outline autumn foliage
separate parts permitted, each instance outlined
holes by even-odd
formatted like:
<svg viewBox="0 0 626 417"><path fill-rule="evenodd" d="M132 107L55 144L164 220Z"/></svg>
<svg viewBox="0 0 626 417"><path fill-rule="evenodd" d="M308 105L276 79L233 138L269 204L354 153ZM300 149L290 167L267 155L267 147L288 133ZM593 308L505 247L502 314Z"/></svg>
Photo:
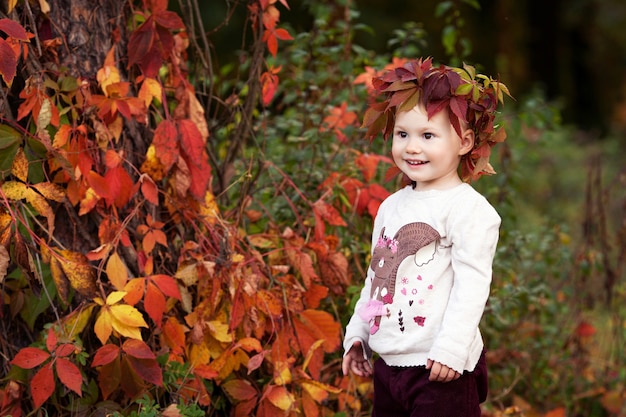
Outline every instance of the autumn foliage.
<svg viewBox="0 0 626 417"><path fill-rule="evenodd" d="M9 2L8 18L0 19L0 72L4 97L14 99L3 103L0 137L1 176L0 245L3 319L19 322L10 328L11 343L3 342L5 380L0 390L0 414L20 417L44 407L49 415L90 414L96 409L126 413L144 394L165 405L195 404L210 413L219 410L234 416L321 415L331 403L358 409L355 398L343 391L336 370L324 372L328 355L339 351L341 323L323 307L331 293L344 294L348 283L348 261L327 228L347 225L326 194L306 203L311 233L286 227L252 234L242 230L237 217L222 212L213 191L215 162L206 143L213 137L205 109L192 82L186 61L190 35L179 15L167 9L167 0L155 0L131 5L127 45L116 36L93 79L77 75L59 62L60 38L38 39L27 18L46 10L29 10L20 3ZM247 4L250 27L254 35L254 48L276 57L281 41L292 40L292 34L279 26L280 8L289 9L288 3L262 0ZM269 104L278 89L280 67L268 63L254 74L256 89L249 91L254 108ZM333 179L343 183L359 214L373 214L386 192L346 178ZM344 107L331 112L320 129L333 130L342 141L342 128L358 122ZM129 129L141 130L145 143L141 155L128 146ZM253 222L262 214L249 208L244 215ZM365 171L374 169L377 161L362 161ZM19 334L18 327L28 331L28 336Z"/></svg>

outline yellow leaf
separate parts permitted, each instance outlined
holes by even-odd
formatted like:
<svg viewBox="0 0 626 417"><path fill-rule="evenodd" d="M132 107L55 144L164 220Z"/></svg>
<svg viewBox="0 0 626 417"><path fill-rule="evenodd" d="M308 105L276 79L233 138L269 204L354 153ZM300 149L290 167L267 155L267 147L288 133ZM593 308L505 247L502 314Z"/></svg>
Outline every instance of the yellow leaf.
<svg viewBox="0 0 626 417"><path fill-rule="evenodd" d="M12 181L8 181L3 183L1 187L2 191L7 198L11 200L18 201L26 198L26 195L28 190L25 184L18 182Z"/></svg>
<svg viewBox="0 0 626 417"><path fill-rule="evenodd" d="M62 202L66 194L63 188L53 183L47 182L43 183L34 184L33 187L48 200L52 200L58 202Z"/></svg>
<svg viewBox="0 0 626 417"><path fill-rule="evenodd" d="M49 235L52 235L54 231L55 217L54 213L47 201L43 196L31 189L27 189L26 196L26 200L35 210L39 214L46 217L48 225L48 231Z"/></svg>
<svg viewBox="0 0 626 417"><path fill-rule="evenodd" d="M288 363L283 361L277 361L274 365L275 370L274 371L275 376L274 381L277 385L283 385L291 383L293 379Z"/></svg>
<svg viewBox="0 0 626 417"><path fill-rule="evenodd" d="M109 306L104 306L101 310L95 323L94 328L96 335L102 344L105 345L110 336L112 331L112 325L110 312L108 310Z"/></svg>
<svg viewBox="0 0 626 417"><path fill-rule="evenodd" d="M111 320L112 328L120 334L120 335L135 339L142 340L140 327L148 327L141 313L133 307L128 305L115 305L110 307Z"/></svg>
<svg viewBox="0 0 626 417"><path fill-rule="evenodd" d="M95 271L90 264L86 256L80 253L67 250L61 250L59 253L62 259L59 259L60 265L70 284L75 290L86 297L93 298L97 292Z"/></svg>
<svg viewBox="0 0 626 417"><path fill-rule="evenodd" d="M112 305L117 303L125 297L127 293L124 291L114 291L107 296L106 300L106 304L108 305Z"/></svg>
<svg viewBox="0 0 626 417"><path fill-rule="evenodd" d="M198 272L196 263L191 263L193 264L181 265L175 275L176 278L181 280L184 284L184 285L188 287L196 284L198 280Z"/></svg>
<svg viewBox="0 0 626 417"><path fill-rule="evenodd" d="M108 95L108 86L114 84L119 83L121 80L120 74L118 69L115 65L115 46L113 46L107 54L103 67L97 71L97 80L99 84L101 89L107 97Z"/></svg>
<svg viewBox="0 0 626 417"><path fill-rule="evenodd" d="M39 114L36 121L37 131L42 131L48 127L52 119L52 103L50 99L46 97L42 102Z"/></svg>
<svg viewBox="0 0 626 417"><path fill-rule="evenodd" d="M42 256L50 258L49 262L51 274L54 281L57 289L57 293L59 297L63 302L67 304L68 300L69 292L69 283L64 273L60 263L56 257L51 257L46 247L42 247ZM43 255L44 251L47 255Z"/></svg>
<svg viewBox="0 0 626 417"><path fill-rule="evenodd" d="M209 136L209 132L207 124L204 110L204 106L200 103L195 94L193 90L186 90L189 100L189 117L193 122L196 126L201 134L205 143Z"/></svg>
<svg viewBox="0 0 626 417"><path fill-rule="evenodd" d="M117 290L123 290L128 280L128 272L126 267L117 252L114 252L109 258L106 267L106 272L109 280Z"/></svg>
<svg viewBox="0 0 626 417"><path fill-rule="evenodd" d="M321 403L327 399L329 393L338 394L341 392L341 389L324 384L315 380L306 380L301 383L303 388L316 402Z"/></svg>
<svg viewBox="0 0 626 417"><path fill-rule="evenodd" d="M16 177L23 182L27 182L28 171L28 167L29 163L24 154L22 148L18 148L18 150L14 158L13 163L11 169L12 174Z"/></svg>
<svg viewBox="0 0 626 417"><path fill-rule="evenodd" d="M218 219L219 215L219 209L214 197L214 196L211 192L207 191L205 197L204 204L200 205L199 210L201 216L210 224L215 224Z"/></svg>
<svg viewBox="0 0 626 417"><path fill-rule="evenodd" d="M17 4L17 0L9 0L8 3L8 7L7 14L10 14L16 5Z"/></svg>
<svg viewBox="0 0 626 417"><path fill-rule="evenodd" d="M324 343L324 339L319 339L311 345L308 351L305 359L302 366L303 370L306 371L306 369L315 351Z"/></svg>
<svg viewBox="0 0 626 417"><path fill-rule="evenodd" d="M6 276L10 259L9 253L4 245L0 245L0 282L1 284Z"/></svg>
<svg viewBox="0 0 626 417"><path fill-rule="evenodd" d="M275 406L280 409L284 411L289 410L293 405L295 401L294 397L285 387L279 386L269 386L265 394L270 402Z"/></svg>
<svg viewBox="0 0 626 417"><path fill-rule="evenodd" d="M45 0L39 0L39 2L41 13L46 14L46 15L50 12L50 8L49 3Z"/></svg>
<svg viewBox="0 0 626 417"><path fill-rule="evenodd" d="M233 341L232 335L229 330L229 325L225 323L218 321L211 321L207 323L207 325L209 330L212 336L217 340L221 342L229 343Z"/></svg>
<svg viewBox="0 0 626 417"><path fill-rule="evenodd" d="M74 341L76 336L82 332L89 322L91 318L91 313L95 306L94 304L90 304L89 306L76 310L67 316L62 320L60 333L66 337L71 341Z"/></svg>
<svg viewBox="0 0 626 417"><path fill-rule="evenodd" d="M189 357L192 367L208 364L211 358L209 350L207 346L203 343L199 344L192 344L189 353Z"/></svg>
<svg viewBox="0 0 626 417"><path fill-rule="evenodd" d="M158 81L152 78L146 78L143 82L140 89L138 93L138 97L143 100L147 108L151 104L152 100L156 98L159 103L161 102L162 94L162 90L161 86Z"/></svg>

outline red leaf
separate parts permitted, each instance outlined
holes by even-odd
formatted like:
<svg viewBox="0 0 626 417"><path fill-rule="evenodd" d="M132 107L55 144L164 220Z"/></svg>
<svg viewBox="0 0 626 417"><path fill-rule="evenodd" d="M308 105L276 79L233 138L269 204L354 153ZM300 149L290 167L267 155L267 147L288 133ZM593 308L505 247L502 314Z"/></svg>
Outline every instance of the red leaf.
<svg viewBox="0 0 626 417"><path fill-rule="evenodd" d="M25 347L20 350L16 355L10 363L24 369L31 369L43 363L50 357L49 353L37 348L29 347Z"/></svg>
<svg viewBox="0 0 626 417"><path fill-rule="evenodd" d="M250 400L256 397L258 393L256 389L251 385L249 381L245 380L237 379L233 379L222 384L222 387L230 397L236 401Z"/></svg>
<svg viewBox="0 0 626 417"><path fill-rule="evenodd" d="M116 356L112 362L105 365L98 370L98 385L105 400L118 388L121 382L121 369L119 356Z"/></svg>
<svg viewBox="0 0 626 417"><path fill-rule="evenodd" d="M289 33L288 31L282 28L279 28L274 31L276 37L281 40L292 40L293 38Z"/></svg>
<svg viewBox="0 0 626 417"><path fill-rule="evenodd" d="M154 36L154 24L153 17L151 16L146 19L146 21L131 34L128 46L128 67L130 68L132 65L140 63L145 57L148 52L153 48Z"/></svg>
<svg viewBox="0 0 626 417"><path fill-rule="evenodd" d="M261 75L260 79L262 86L262 103L264 106L268 106L274 96L279 84L279 80L278 76L271 72L267 71Z"/></svg>
<svg viewBox="0 0 626 417"><path fill-rule="evenodd" d="M4 32L10 37L20 40L24 41L28 41L28 35L25 29L17 22L7 18L2 18L4 19L0 19L0 31Z"/></svg>
<svg viewBox="0 0 626 417"><path fill-rule="evenodd" d="M314 203L313 207L313 211L329 224L336 226L345 226L347 225L339 213L334 207L327 203L322 200L319 200Z"/></svg>
<svg viewBox="0 0 626 417"><path fill-rule="evenodd" d="M47 401L54 391L55 389L55 385L53 371L50 363L38 371L31 380L31 393L35 408L38 408Z"/></svg>
<svg viewBox="0 0 626 417"><path fill-rule="evenodd" d="M173 277L166 275L154 275L149 277L151 281L153 281L163 293L167 296L181 300L181 295L176 281Z"/></svg>
<svg viewBox="0 0 626 417"><path fill-rule="evenodd" d="M0 74L4 80L7 85L11 85L16 73L17 62L17 58L12 48L4 39L0 38Z"/></svg>
<svg viewBox="0 0 626 417"><path fill-rule="evenodd" d="M179 121L178 128L180 135L181 146L181 151L190 171L191 179L190 193L197 199L203 201L208 187L211 174L211 169L208 158L203 137L197 126L191 120L185 119Z"/></svg>
<svg viewBox="0 0 626 417"><path fill-rule="evenodd" d="M128 355L132 357L143 359L155 359L156 357L148 345L144 342L140 340L132 339L127 339L122 346L123 351Z"/></svg>
<svg viewBox="0 0 626 417"><path fill-rule="evenodd" d="M591 324L585 321L583 321L577 326L576 330L576 334L581 337L590 337L596 334L596 328Z"/></svg>
<svg viewBox="0 0 626 417"><path fill-rule="evenodd" d="M56 348L56 349L54 353L56 357L66 357L73 353L74 352L76 348L74 344L69 343L65 343L60 345Z"/></svg>
<svg viewBox="0 0 626 417"><path fill-rule="evenodd" d="M136 357L131 356L127 356L126 358L129 365L137 374L142 379L155 385L160 386L163 384L162 375L162 371L155 359L140 359Z"/></svg>
<svg viewBox="0 0 626 417"><path fill-rule="evenodd" d="M106 365L114 361L119 355L119 347L115 345L111 344L107 344L98 349L95 354L91 366L94 367Z"/></svg>
<svg viewBox="0 0 626 417"><path fill-rule="evenodd" d="M56 370L60 381L67 387L76 393L80 396L82 396L81 385L82 387L82 376L80 371L77 366L68 360L64 358L57 358L56 363Z"/></svg>
<svg viewBox="0 0 626 417"><path fill-rule="evenodd" d="M179 152L177 139L178 133L173 122L169 120L164 120L155 128L154 136L152 144L154 145L157 157L164 167L167 173L178 159Z"/></svg>
<svg viewBox="0 0 626 417"><path fill-rule="evenodd" d="M57 340L56 333L52 330L54 329L50 328L47 335L46 340L46 347L48 351L49 352L53 352L56 347L58 342Z"/></svg>
<svg viewBox="0 0 626 417"><path fill-rule="evenodd" d="M104 178L109 186L115 206L121 208L125 206L132 196L133 188L134 184L127 171L123 167L120 166L107 170Z"/></svg>
<svg viewBox="0 0 626 417"><path fill-rule="evenodd" d="M156 23L165 28L170 29L184 29L184 24L182 20L179 15L174 12L164 10L155 15L155 19Z"/></svg>

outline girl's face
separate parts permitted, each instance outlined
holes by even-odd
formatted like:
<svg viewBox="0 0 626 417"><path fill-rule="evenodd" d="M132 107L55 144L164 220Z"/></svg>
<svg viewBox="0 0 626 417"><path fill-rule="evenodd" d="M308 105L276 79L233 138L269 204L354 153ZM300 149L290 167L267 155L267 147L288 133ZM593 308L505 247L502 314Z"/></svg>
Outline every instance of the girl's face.
<svg viewBox="0 0 626 417"><path fill-rule="evenodd" d="M449 119L447 111L441 111L437 113L429 120L425 109L421 104L408 111L397 113L393 132L392 155L395 163L402 172L415 182L417 190L446 189L456 186L462 182L457 171L461 157L472 149L474 142L474 132L470 129L464 129L461 137L457 134Z"/></svg>

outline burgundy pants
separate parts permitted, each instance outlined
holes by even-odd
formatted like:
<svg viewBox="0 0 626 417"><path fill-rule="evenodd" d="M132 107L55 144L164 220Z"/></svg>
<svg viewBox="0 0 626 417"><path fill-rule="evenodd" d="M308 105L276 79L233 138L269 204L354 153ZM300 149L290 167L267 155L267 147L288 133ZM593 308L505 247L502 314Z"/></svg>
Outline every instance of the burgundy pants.
<svg viewBox="0 0 626 417"><path fill-rule="evenodd" d="M486 399L488 387L487 380L487 370L484 351L477 365L473 372L466 372L458 379L447 383L439 382L432 382L428 380L430 370L426 370L424 366L416 367L396 367L388 366L381 358L374 363L374 407L372 417L481 417L480 403Z"/></svg>

